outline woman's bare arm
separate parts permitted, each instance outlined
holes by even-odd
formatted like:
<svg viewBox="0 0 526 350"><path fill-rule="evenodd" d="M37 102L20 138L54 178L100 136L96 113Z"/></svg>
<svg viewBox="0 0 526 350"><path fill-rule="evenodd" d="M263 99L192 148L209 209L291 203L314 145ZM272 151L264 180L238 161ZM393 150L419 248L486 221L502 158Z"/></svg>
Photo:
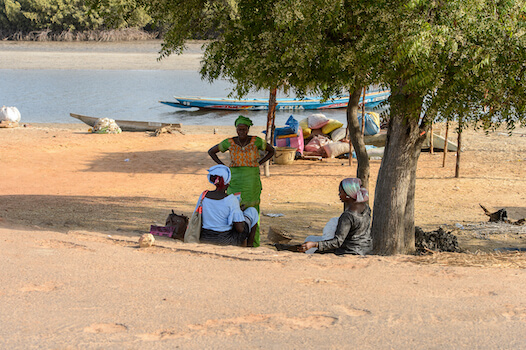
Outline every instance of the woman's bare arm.
<svg viewBox="0 0 526 350"><path fill-rule="evenodd" d="M275 152L275 150L268 142L266 145L266 154L260 161L259 159L259 164L262 165L271 158L272 158Z"/></svg>
<svg viewBox="0 0 526 350"><path fill-rule="evenodd" d="M216 145L214 146L208 150L208 153L211 158L218 164L220 164L224 165L224 163L218 158L217 153L220 152L219 149L219 145Z"/></svg>

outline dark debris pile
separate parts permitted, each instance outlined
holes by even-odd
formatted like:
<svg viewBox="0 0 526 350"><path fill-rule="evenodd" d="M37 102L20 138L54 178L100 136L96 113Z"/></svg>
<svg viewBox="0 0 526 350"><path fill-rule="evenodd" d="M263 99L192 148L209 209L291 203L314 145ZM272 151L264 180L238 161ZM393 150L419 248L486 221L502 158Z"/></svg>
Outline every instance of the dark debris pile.
<svg viewBox="0 0 526 350"><path fill-rule="evenodd" d="M459 252L461 251L458 245L457 237L449 232L447 232L441 228L435 231L428 232L424 232L420 227L415 227L415 238L416 254L422 254L427 253L431 250L432 251L447 252Z"/></svg>

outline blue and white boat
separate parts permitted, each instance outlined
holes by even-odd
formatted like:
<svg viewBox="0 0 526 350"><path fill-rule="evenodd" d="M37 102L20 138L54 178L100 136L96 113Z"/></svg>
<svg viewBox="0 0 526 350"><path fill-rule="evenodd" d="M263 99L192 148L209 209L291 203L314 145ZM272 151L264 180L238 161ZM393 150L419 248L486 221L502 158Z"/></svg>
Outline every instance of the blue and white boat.
<svg viewBox="0 0 526 350"><path fill-rule="evenodd" d="M174 97L176 101L159 101L160 103L174 107L181 108L193 108L223 110L233 110L237 111L242 110L255 111L268 109L268 99L227 99L206 98L198 97ZM324 101L319 97L293 98L281 98L277 99L276 110L317 110L343 108L347 107L349 96L343 97L331 98ZM361 103L365 102L365 107L373 107L379 104L390 96L390 90L368 92L359 99Z"/></svg>

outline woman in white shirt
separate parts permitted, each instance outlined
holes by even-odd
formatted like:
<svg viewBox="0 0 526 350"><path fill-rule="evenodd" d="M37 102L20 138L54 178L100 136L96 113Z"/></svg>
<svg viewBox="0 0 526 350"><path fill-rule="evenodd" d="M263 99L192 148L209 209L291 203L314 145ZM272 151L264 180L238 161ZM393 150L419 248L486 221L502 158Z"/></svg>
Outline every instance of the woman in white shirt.
<svg viewBox="0 0 526 350"><path fill-rule="evenodd" d="M202 201L202 226L200 240L201 243L206 243L222 245L252 246L258 217L257 210L252 207L248 208L243 212L240 207L240 199L238 194L226 194L231 177L230 169L224 165L217 165L209 168L208 181L216 186L215 190L206 192L205 196Z"/></svg>

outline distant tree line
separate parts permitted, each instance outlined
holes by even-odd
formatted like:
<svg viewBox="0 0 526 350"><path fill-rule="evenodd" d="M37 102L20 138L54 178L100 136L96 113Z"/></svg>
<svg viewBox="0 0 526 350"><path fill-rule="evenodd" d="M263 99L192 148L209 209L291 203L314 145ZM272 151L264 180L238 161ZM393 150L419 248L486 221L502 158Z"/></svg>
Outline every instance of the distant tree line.
<svg viewBox="0 0 526 350"><path fill-rule="evenodd" d="M166 25L162 23L155 23L144 7L135 0L0 0L0 38L15 40L62 40L66 41L77 40L131 40L161 37L165 31ZM215 37L212 31L194 39L207 39Z"/></svg>

